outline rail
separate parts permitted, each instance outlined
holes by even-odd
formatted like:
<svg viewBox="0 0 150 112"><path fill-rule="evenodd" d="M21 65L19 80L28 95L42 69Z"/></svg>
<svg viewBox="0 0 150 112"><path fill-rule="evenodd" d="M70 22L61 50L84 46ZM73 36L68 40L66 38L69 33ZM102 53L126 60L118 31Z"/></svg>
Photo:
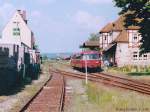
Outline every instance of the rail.
<svg viewBox="0 0 150 112"><path fill-rule="evenodd" d="M99 73L91 73L93 74L88 74L88 80L95 82L98 82L113 86L114 86L126 89L134 91L145 94L150 95L150 84L149 84L135 80L131 79L125 78L120 77L107 74ZM83 73L78 73L68 72L56 69L54 72L60 73L66 76L77 77L75 78L85 79L85 74Z"/></svg>
<svg viewBox="0 0 150 112"><path fill-rule="evenodd" d="M34 111L47 111L62 112L63 110L64 101L65 89L65 80L63 76L58 73L54 72L50 70L49 72L53 75L48 79L48 80L40 89L31 99L27 102L19 112Z"/></svg>

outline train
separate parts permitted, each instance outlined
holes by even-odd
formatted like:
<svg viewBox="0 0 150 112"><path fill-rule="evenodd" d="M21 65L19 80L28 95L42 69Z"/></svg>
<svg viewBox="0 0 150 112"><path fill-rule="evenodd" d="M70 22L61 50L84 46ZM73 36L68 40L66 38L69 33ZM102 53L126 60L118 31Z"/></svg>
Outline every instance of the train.
<svg viewBox="0 0 150 112"><path fill-rule="evenodd" d="M74 68L81 69L85 69L86 64L87 62L87 68L90 69L100 69L101 67L101 56L99 52L97 51L85 51L78 53L74 54L71 58L71 66Z"/></svg>

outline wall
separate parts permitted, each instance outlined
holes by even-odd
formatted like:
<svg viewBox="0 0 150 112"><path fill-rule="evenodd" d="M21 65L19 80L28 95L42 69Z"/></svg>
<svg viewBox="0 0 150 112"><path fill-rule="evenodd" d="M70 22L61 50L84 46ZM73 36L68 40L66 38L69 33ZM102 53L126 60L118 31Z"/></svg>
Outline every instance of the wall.
<svg viewBox="0 0 150 112"><path fill-rule="evenodd" d="M116 31L112 31L114 32L102 33L101 32L99 39L100 37L99 41L100 40L99 44L100 42L100 48L103 48L104 49L108 47L108 45L114 41L120 33L118 30L118 32ZM106 41L105 39L106 36Z"/></svg>
<svg viewBox="0 0 150 112"><path fill-rule="evenodd" d="M116 60L115 58L118 67L125 66L123 65L128 65L130 62L131 58L128 47L128 43L117 43L116 52L116 58L115 56Z"/></svg>
<svg viewBox="0 0 150 112"><path fill-rule="evenodd" d="M117 66L120 67L128 65L144 66L150 66L150 53L147 53L147 58L146 60L142 54L142 57L139 57L139 49L138 47L134 48L128 46L128 43L117 43L116 54L116 58ZM136 61L135 58L133 56L133 52L138 52L137 57Z"/></svg>

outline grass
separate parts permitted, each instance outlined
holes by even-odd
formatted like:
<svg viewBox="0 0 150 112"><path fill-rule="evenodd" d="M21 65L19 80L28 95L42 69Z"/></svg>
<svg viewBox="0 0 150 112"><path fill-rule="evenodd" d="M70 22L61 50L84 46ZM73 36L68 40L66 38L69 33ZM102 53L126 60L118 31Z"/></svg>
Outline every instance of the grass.
<svg viewBox="0 0 150 112"><path fill-rule="evenodd" d="M110 112L111 109L111 112L121 111L126 112L134 110L136 112L149 112L150 110L150 98L147 96L142 95L134 92L126 91L122 91L109 88L100 86L95 85L97 84L89 83L87 86L87 91L86 91L88 96L88 100L96 105L98 105L102 112Z"/></svg>
<svg viewBox="0 0 150 112"><path fill-rule="evenodd" d="M125 66L123 67L111 67L106 70L106 72L117 73L130 75L128 76L149 76L150 74L150 67L142 67L138 66L140 67L136 66Z"/></svg>
<svg viewBox="0 0 150 112"><path fill-rule="evenodd" d="M88 101L88 98L86 92L86 86L82 84L84 83L81 83L84 81L76 79L70 79L72 80L67 80L66 84L67 82L67 86L68 85L73 88L72 89L71 98L68 100L70 100L68 105L66 104L64 105L67 105L67 108L65 108L64 112L101 112L99 108L100 107L98 107L94 104Z"/></svg>

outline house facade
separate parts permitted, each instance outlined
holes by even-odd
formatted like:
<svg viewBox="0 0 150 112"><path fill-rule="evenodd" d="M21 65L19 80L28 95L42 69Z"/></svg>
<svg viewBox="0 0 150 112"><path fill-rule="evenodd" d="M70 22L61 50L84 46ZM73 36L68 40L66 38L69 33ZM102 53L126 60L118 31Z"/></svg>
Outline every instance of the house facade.
<svg viewBox="0 0 150 112"><path fill-rule="evenodd" d="M34 44L34 35L33 33L28 26L27 22L26 13L26 12L21 10L17 10L14 14L13 16L4 28L2 32L2 37L0 39L0 44L4 44L2 43L9 44L13 44L21 46L24 46L28 48L32 49Z"/></svg>
<svg viewBox="0 0 150 112"><path fill-rule="evenodd" d="M100 42L100 48L103 50L101 51L103 55L103 60L107 60L115 65L119 67L130 65L143 66L149 66L150 64L150 53L146 53L141 56L139 55L140 49L139 49L141 42L140 44L141 37L138 31L139 29L139 27L137 26L130 26L127 28L124 27L124 16L120 16L119 19L112 23L107 24L104 28L101 29L100 34L100 39L99 44Z"/></svg>
<svg viewBox="0 0 150 112"><path fill-rule="evenodd" d="M37 51L38 50L34 49L35 41L34 34L28 26L28 24L26 16L26 12L22 10L17 10L13 15L12 17L6 25L2 31L2 36L0 38L0 48L3 52L6 49L10 50L9 51L9 57L7 58L14 57L15 57L17 61L16 60L18 71L22 68L21 67L20 65L24 64L28 65L30 63L35 64L33 63L37 63L36 56ZM15 55L10 52L14 50L18 50L17 51ZM1 59L0 62L1 64Z"/></svg>

